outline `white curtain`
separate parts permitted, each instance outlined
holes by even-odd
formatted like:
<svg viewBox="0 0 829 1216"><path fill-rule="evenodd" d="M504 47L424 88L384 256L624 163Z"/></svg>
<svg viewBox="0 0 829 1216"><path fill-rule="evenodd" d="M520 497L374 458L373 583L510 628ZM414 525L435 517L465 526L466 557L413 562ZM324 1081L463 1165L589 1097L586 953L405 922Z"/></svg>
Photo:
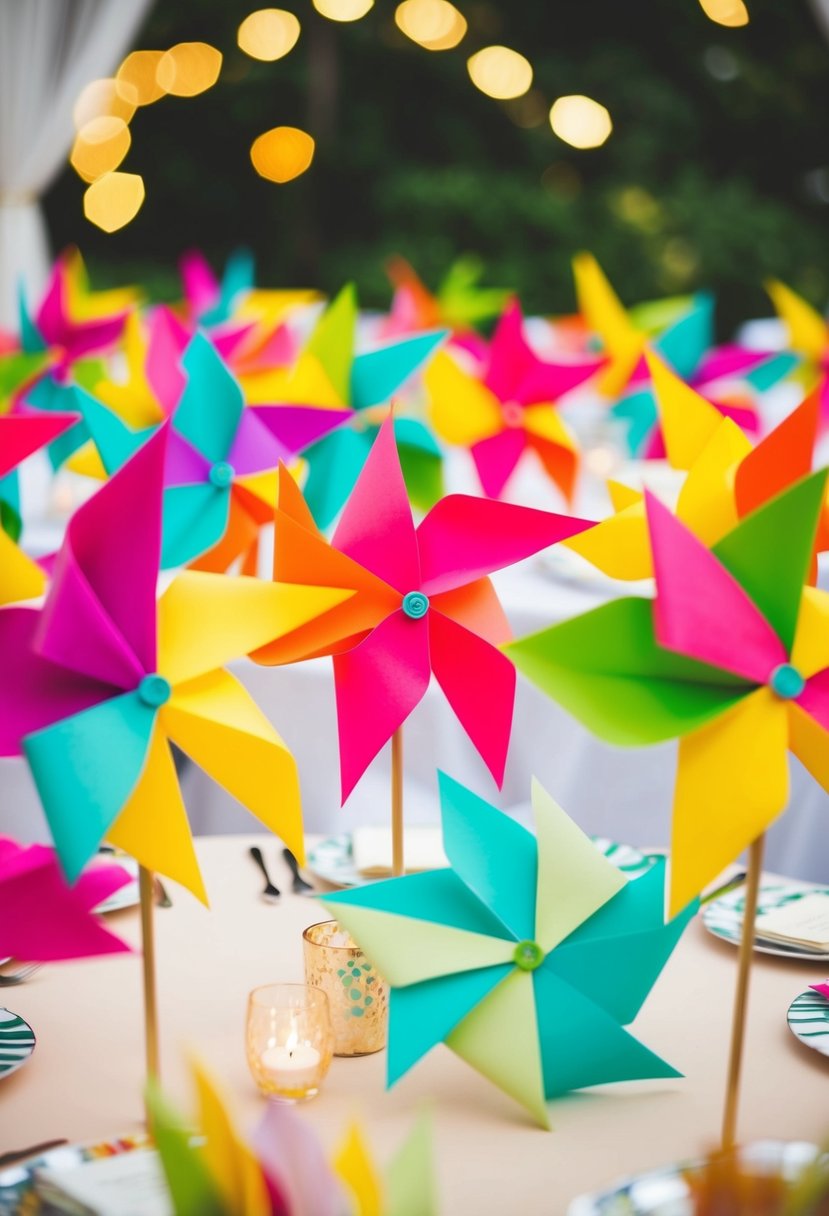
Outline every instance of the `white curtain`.
<svg viewBox="0 0 829 1216"><path fill-rule="evenodd" d="M152 0L0 0L0 328L16 329L16 284L22 280L31 299L43 289L49 262L48 238L39 199L63 166L74 137L72 107L80 91L91 80L111 74L129 46Z"/></svg>

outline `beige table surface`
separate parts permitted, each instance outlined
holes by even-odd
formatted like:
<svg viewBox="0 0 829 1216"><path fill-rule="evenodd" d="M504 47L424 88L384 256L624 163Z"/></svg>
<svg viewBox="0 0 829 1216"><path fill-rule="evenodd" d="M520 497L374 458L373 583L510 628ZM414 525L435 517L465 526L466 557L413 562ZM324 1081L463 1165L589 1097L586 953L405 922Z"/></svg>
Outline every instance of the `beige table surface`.
<svg viewBox="0 0 829 1216"><path fill-rule="evenodd" d="M684 1079L623 1085L573 1095L550 1104L555 1131L547 1133L529 1123L519 1107L440 1044L389 1093L384 1092L385 1053L358 1059L335 1059L319 1096L299 1109L333 1148L353 1114L361 1116L380 1163L386 1161L407 1132L418 1107L428 1100L434 1112L438 1171L444 1216L483 1216L511 1211L527 1216L559 1216L574 1196L632 1172L692 1155L713 1143L719 1126L736 957L735 948L711 938L698 920L690 925L633 1028L636 1035L686 1074ZM173 888L174 907L156 913L164 1084L172 1096L186 1104L190 1095L184 1049L199 1052L223 1084L243 1126L251 1126L264 1107L246 1068L243 1038L246 997L252 987L272 981L302 980L301 931L327 914L314 900L286 895L277 907L259 900L260 878L246 850L263 837L200 838L197 846L213 908L208 913L187 894ZM0 1083L0 1152L59 1136L74 1141L106 1138L140 1129L143 1054L140 960L128 956L44 967L29 983L0 992L0 1000L32 1023L38 1045L30 1063ZM787 1005L810 984L826 978L826 967L756 955L740 1129L742 1138L814 1139L829 1132L829 1060L797 1043L786 1026ZM110 925L132 942L139 941L136 909L111 915ZM265 846L277 884L289 890L289 878L275 841Z"/></svg>

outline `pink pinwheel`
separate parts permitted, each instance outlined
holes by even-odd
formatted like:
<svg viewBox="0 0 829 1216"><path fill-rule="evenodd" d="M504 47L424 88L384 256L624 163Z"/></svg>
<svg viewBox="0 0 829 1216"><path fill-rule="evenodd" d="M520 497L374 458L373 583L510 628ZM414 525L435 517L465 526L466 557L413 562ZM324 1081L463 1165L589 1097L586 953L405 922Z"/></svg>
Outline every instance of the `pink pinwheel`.
<svg viewBox="0 0 829 1216"><path fill-rule="evenodd" d="M64 371L77 360L87 355L109 351L119 341L130 311L130 307L120 307L109 315L74 316L71 307L72 294L83 288L85 276L75 251L71 250L56 260L43 296L32 318L22 317L30 341L38 336L42 344L59 352L58 369ZM120 303L127 304L126 293L119 291ZM24 349L29 348L24 341Z"/></svg>
<svg viewBox="0 0 829 1216"><path fill-rule="evenodd" d="M572 499L578 462L576 444L553 406L562 396L591 377L602 366L603 360L595 358L574 363L551 363L538 358L524 337L522 313L518 301L513 301L501 316L480 374L466 372L449 354L439 351L423 375L431 400L431 416L436 430L447 442L469 447L483 488L488 497L498 498L525 452L535 451L549 477L559 488L568 502Z"/></svg>
<svg viewBox="0 0 829 1216"><path fill-rule="evenodd" d="M98 905L132 881L126 869L114 864L93 865L70 887L61 871L54 849L39 845L24 847L7 838L0 838L0 955L35 962L48 962L130 951L130 946L111 933L91 914Z"/></svg>
<svg viewBox="0 0 829 1216"><path fill-rule="evenodd" d="M330 544L318 530L297 486L283 468L276 520L275 578L281 583L340 586L355 591L354 596L327 615L320 629L313 622L286 644L277 641L253 654L259 662L279 663L320 654L334 654L343 800L347 797L374 757L420 702L434 674L458 718L498 784L502 784L513 713L516 675L512 664L496 647L510 637L509 627L488 575L592 526L580 519L457 494L440 500L415 529L390 418L383 423Z"/></svg>
<svg viewBox="0 0 829 1216"><path fill-rule="evenodd" d="M17 413L0 417L0 478L4 477L19 465L26 458L51 442L79 420L79 415L69 413L44 415L22 409Z"/></svg>

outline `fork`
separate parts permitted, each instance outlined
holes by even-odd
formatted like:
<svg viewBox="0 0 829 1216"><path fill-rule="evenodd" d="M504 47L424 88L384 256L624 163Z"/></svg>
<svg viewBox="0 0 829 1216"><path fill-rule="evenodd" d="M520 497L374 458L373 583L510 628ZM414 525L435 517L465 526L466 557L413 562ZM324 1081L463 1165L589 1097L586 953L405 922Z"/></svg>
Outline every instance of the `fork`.
<svg viewBox="0 0 829 1216"><path fill-rule="evenodd" d="M280 899L280 891L273 883L270 878L261 850L258 846L251 846L249 850L249 854L256 863L265 879L266 885L262 893L262 899L268 903L277 903Z"/></svg>
<svg viewBox="0 0 829 1216"><path fill-rule="evenodd" d="M0 987L7 986L14 986L23 983L33 975L40 968L41 964L30 964L19 968L17 971L5 974L0 974Z"/></svg>

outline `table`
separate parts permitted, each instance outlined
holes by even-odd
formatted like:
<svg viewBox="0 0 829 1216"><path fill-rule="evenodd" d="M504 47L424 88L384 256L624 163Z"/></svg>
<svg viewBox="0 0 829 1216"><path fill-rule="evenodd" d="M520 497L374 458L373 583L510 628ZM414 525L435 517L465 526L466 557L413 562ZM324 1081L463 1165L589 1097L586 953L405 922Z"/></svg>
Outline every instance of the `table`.
<svg viewBox="0 0 829 1216"><path fill-rule="evenodd" d="M552 1134L534 1127L518 1106L440 1045L388 1093L384 1092L384 1053L359 1059L335 1059L320 1096L300 1109L330 1149L338 1143L350 1118L359 1113L379 1162L386 1162L406 1134L420 1105L432 1103L442 1216L487 1216L513 1209L525 1216L562 1216L571 1198L629 1173L692 1155L714 1144L718 1133L737 953L732 947L711 938L697 921L689 927L634 1026L634 1033L686 1074L685 1079L627 1084L572 1095L551 1104ZM190 1096L184 1047L199 1053L222 1083L243 1127L250 1127L264 1106L245 1067L243 1036L246 992L264 982L302 979L301 930L327 914L314 900L286 895L279 906L267 906L257 898L260 881L246 848L261 836L200 838L197 847L213 906L209 913L184 892L173 889L174 907L156 912L164 1084L170 1095L189 1108ZM126 956L44 967L29 983L3 992L3 1000L33 1024L39 1042L31 1062L0 1084L0 1151L50 1138L100 1139L140 1129L143 1056L139 959ZM810 983L826 978L820 967L757 955L754 973L740 1129L743 1139L768 1137L815 1140L829 1130L829 1061L799 1044L786 1028L787 1004ZM113 914L111 925L137 944L137 911ZM278 885L289 888L288 873L270 842L265 851Z"/></svg>

